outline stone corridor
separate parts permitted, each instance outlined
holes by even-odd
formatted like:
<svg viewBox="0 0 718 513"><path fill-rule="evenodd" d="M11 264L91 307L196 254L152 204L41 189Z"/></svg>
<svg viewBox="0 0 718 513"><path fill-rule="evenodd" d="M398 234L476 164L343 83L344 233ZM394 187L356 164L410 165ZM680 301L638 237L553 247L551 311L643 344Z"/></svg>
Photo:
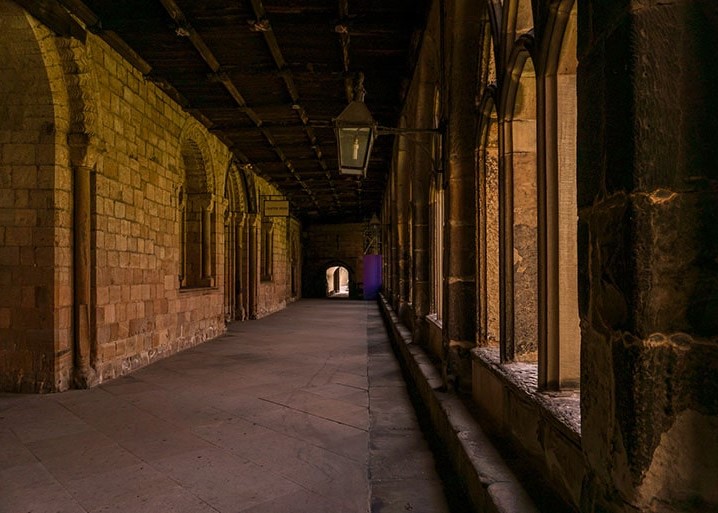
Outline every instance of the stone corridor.
<svg viewBox="0 0 718 513"><path fill-rule="evenodd" d="M334 300L303 300L278 313L252 323L234 323L222 337L180 353L96 388L49 395L0 395L0 513L157 512L261 512L268 513L402 511L441 513L449 511L433 460L413 412L396 359L389 346L377 306L370 302Z"/></svg>

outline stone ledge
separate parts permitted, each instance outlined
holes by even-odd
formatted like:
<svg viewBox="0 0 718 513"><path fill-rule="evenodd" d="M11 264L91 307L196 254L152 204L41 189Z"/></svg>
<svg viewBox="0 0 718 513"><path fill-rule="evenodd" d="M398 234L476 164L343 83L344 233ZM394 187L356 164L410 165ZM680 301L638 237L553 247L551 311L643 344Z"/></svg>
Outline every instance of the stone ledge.
<svg viewBox="0 0 718 513"><path fill-rule="evenodd" d="M459 477L475 511L497 513L539 513L538 509L469 411L459 398L443 391L443 382L440 374L421 347L412 343L411 333L400 323L397 316L384 297L380 295L379 306L387 326L391 342L400 358L400 363L412 381L412 385L426 407L433 430L445 448L454 470Z"/></svg>
<svg viewBox="0 0 718 513"><path fill-rule="evenodd" d="M526 400L536 404L547 418L553 418L557 428L561 429L562 433L579 447L581 443L580 390L570 390L555 392L538 392L538 370L535 364L517 362L501 364L498 347L482 347L471 350L473 361L481 364L499 377L519 395Z"/></svg>

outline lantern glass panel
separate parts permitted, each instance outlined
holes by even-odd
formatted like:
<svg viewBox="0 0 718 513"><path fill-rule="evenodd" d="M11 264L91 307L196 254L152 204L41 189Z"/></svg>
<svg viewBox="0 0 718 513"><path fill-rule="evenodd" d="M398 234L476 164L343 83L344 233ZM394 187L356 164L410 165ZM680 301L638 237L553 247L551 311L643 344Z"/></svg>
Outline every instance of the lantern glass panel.
<svg viewBox="0 0 718 513"><path fill-rule="evenodd" d="M342 127L338 129L339 134L340 168L344 169L363 170L366 166L371 145L371 127Z"/></svg>

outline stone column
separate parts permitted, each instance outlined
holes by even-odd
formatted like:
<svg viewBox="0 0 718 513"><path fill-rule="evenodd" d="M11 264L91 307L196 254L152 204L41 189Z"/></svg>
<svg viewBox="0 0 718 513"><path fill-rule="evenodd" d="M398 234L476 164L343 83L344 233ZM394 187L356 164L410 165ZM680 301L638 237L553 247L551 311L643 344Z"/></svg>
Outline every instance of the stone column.
<svg viewBox="0 0 718 513"><path fill-rule="evenodd" d="M94 364L96 356L95 337L93 324L92 277L93 269L92 246L92 176L93 170L90 164L97 161L97 148L90 144L90 135L83 132L69 133L67 139L72 170L73 214L73 384L75 388L87 388L98 382Z"/></svg>
<svg viewBox="0 0 718 513"><path fill-rule="evenodd" d="M246 320L246 289L247 283L244 269L246 265L246 255L244 254L247 245L244 239L246 214L237 214L235 221L235 270L235 289L236 299L235 297L236 313L235 318L238 320Z"/></svg>
<svg viewBox="0 0 718 513"><path fill-rule="evenodd" d="M235 289L236 277L236 270L235 266L236 260L235 253L236 249L235 238L236 231L235 224L235 220L236 214L227 208L224 215L224 282L225 318L226 322L230 322L234 320L236 316L236 293Z"/></svg>
<svg viewBox="0 0 718 513"><path fill-rule="evenodd" d="M179 231L180 243L179 268L178 277L180 287L187 287L187 217L188 197L183 186L178 195L179 209Z"/></svg>
<svg viewBox="0 0 718 513"><path fill-rule="evenodd" d="M446 199L447 223L445 227L444 266L446 279L445 284L443 322L445 379L456 381L462 389L471 389L471 364L469 351L476 343L476 293L475 268L476 264L475 201L475 175L476 111L466 107L475 104L477 65L477 48L481 26L480 9L470 0L446 0L446 27L452 27L445 34L448 95L448 131L446 148L447 156L447 178Z"/></svg>
<svg viewBox="0 0 718 513"><path fill-rule="evenodd" d="M257 319L258 285L258 272L259 250L258 239L259 219L256 214L248 214L246 224L247 228L248 252L247 278L246 282L247 288L248 319Z"/></svg>
<svg viewBox="0 0 718 513"><path fill-rule="evenodd" d="M96 382L96 375L92 365L91 292L92 261L91 256L91 168L86 166L75 166L73 175L74 215L73 225L74 239L73 257L74 289L74 370L73 380L76 388L87 388Z"/></svg>
<svg viewBox="0 0 718 513"><path fill-rule="evenodd" d="M202 269L202 283L210 287L214 285L212 254L212 215L214 208L214 201L211 197L208 205L201 209L201 227L202 245L201 249Z"/></svg>
<svg viewBox="0 0 718 513"><path fill-rule="evenodd" d="M582 441L588 467L581 510L586 512L613 511L714 511L718 504L718 378L718 191L715 168L718 157L718 104L715 93L718 65L713 50L717 48L718 3L711 0L689 0L669 2L587 0L579 3L578 138L579 266L579 292L582 335L581 375Z"/></svg>

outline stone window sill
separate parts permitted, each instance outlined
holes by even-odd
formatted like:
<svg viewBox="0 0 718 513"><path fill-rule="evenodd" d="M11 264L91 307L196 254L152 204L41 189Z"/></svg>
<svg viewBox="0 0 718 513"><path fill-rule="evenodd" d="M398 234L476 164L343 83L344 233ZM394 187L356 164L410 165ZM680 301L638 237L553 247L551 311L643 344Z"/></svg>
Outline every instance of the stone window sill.
<svg viewBox="0 0 718 513"><path fill-rule="evenodd" d="M543 392L538 390L538 365L534 363L515 362L502 364L500 360L500 351L498 347L479 347L472 350L472 358L481 362L483 366L488 368L519 395L531 402L538 405L549 417L555 419L558 427L568 436L580 445L581 434L580 403L580 390L568 390L553 392Z"/></svg>
<svg viewBox="0 0 718 513"><path fill-rule="evenodd" d="M182 294L192 294L194 293L199 295L212 292L216 292L219 288L215 286L199 286L197 287L183 287L178 290Z"/></svg>
<svg viewBox="0 0 718 513"><path fill-rule="evenodd" d="M434 313L426 315L426 320L428 321L437 327L437 328L441 329L443 328L443 324L442 320L438 318L437 314Z"/></svg>

